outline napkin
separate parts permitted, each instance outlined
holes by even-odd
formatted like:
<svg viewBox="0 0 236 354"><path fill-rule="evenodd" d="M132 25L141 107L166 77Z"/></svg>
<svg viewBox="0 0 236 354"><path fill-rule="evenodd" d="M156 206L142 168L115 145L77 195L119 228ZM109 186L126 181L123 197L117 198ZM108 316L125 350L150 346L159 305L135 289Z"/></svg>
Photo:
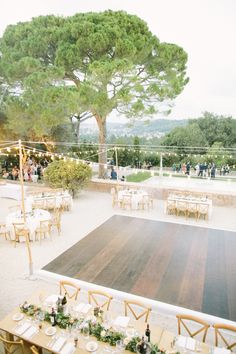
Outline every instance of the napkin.
<svg viewBox="0 0 236 354"><path fill-rule="evenodd" d="M231 352L231 351L225 348L223 348L215 347L213 353L216 354L230 354Z"/></svg>
<svg viewBox="0 0 236 354"><path fill-rule="evenodd" d="M186 348L190 350L193 350L194 352L196 345L196 340L190 337L188 339L187 337L186 344Z"/></svg>
<svg viewBox="0 0 236 354"><path fill-rule="evenodd" d="M32 325L28 322L26 322L24 323L15 329L15 332L20 335L21 335Z"/></svg>
<svg viewBox="0 0 236 354"><path fill-rule="evenodd" d="M60 351L60 350L64 344L66 340L67 339L63 337L59 337L53 345L52 348L53 351Z"/></svg>
<svg viewBox="0 0 236 354"><path fill-rule="evenodd" d="M45 302L48 304L55 304L57 302L59 295L56 295L54 294L49 296L45 299Z"/></svg>
<svg viewBox="0 0 236 354"><path fill-rule="evenodd" d="M83 311L82 310L85 305L85 303L80 303L80 304L74 307L74 310L79 312Z"/></svg>
<svg viewBox="0 0 236 354"><path fill-rule="evenodd" d="M67 343L60 352L60 354L70 354L74 353L74 352L76 348L75 348L73 343L69 342L71 343Z"/></svg>
<svg viewBox="0 0 236 354"><path fill-rule="evenodd" d="M118 316L115 320L113 324L115 325L113 326L127 327L128 323L129 323L130 317L124 316Z"/></svg>
<svg viewBox="0 0 236 354"><path fill-rule="evenodd" d="M186 346L186 342L187 338L181 335L179 335L176 343L178 345L176 346L185 347Z"/></svg>
<svg viewBox="0 0 236 354"><path fill-rule="evenodd" d="M193 350L194 352L196 345L196 340L190 337L187 337L180 335L177 340L176 344L181 347L191 350Z"/></svg>
<svg viewBox="0 0 236 354"><path fill-rule="evenodd" d="M23 337L28 339L34 335L34 334L38 332L38 329L36 327L32 326L31 327L27 329L23 335Z"/></svg>
<svg viewBox="0 0 236 354"><path fill-rule="evenodd" d="M84 304L86 305L82 308L81 312L85 314L92 308L92 305L88 304Z"/></svg>

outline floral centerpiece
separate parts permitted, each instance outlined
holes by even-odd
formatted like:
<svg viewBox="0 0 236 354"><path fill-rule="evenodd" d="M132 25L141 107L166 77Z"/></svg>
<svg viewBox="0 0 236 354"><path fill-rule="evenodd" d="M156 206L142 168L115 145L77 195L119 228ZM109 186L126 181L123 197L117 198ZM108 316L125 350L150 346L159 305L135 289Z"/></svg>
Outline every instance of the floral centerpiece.
<svg viewBox="0 0 236 354"><path fill-rule="evenodd" d="M140 342L143 339L138 336L133 337L129 337L122 333L112 328L106 329L108 328L99 321L95 321L91 319L86 320L85 322L84 318L78 319L73 318L70 314L65 314L58 312L56 315L56 323L60 328L64 329L74 324L78 325L78 328L83 328L84 324L89 326L89 334L95 337L99 341L107 343L111 345L111 346L115 346L118 340L123 340L125 345L125 349L133 352L137 352L137 347ZM43 310L39 307L25 302L20 307L21 311L30 316L34 316L38 312ZM150 342L149 345L149 354L165 354L165 351L159 349L158 345ZM96 318L100 318L104 312L98 307L97 317L94 310L94 315ZM50 313L44 310L45 321L50 322Z"/></svg>

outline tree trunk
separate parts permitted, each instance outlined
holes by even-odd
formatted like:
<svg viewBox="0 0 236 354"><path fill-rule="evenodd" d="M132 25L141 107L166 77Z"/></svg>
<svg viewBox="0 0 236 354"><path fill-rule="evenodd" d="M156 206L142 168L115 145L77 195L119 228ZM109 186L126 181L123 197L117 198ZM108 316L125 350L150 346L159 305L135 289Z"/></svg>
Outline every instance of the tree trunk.
<svg viewBox="0 0 236 354"><path fill-rule="evenodd" d="M99 172L98 177L101 178L106 178L107 176L107 170L106 166L107 162L107 156L106 137L106 117L101 117L97 115L95 115L95 118L97 122L99 130L99 153L98 157L99 167Z"/></svg>

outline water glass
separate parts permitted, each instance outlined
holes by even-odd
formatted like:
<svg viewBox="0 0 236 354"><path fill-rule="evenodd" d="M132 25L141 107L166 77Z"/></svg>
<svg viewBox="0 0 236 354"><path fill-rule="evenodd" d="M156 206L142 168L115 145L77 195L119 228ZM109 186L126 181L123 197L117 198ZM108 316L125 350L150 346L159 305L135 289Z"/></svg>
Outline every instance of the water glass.
<svg viewBox="0 0 236 354"><path fill-rule="evenodd" d="M85 340L88 340L89 338L89 326L86 322L83 326L82 332Z"/></svg>
<svg viewBox="0 0 236 354"><path fill-rule="evenodd" d="M121 353L122 352L124 351L125 347L124 341L123 340L120 340L116 341L116 347L117 351Z"/></svg>

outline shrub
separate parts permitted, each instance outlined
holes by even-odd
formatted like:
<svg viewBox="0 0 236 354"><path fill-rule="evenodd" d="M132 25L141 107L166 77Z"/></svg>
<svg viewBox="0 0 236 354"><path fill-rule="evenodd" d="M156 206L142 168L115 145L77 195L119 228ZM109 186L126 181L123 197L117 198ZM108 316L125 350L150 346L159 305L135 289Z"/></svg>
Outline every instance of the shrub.
<svg viewBox="0 0 236 354"><path fill-rule="evenodd" d="M81 162L73 161L66 161L58 160L60 161L55 161L50 164L46 169L44 173L44 177L45 181L50 187L55 188L61 188L69 190L73 197L75 196L76 192L82 189L91 178L92 174L92 170L88 165Z"/></svg>

